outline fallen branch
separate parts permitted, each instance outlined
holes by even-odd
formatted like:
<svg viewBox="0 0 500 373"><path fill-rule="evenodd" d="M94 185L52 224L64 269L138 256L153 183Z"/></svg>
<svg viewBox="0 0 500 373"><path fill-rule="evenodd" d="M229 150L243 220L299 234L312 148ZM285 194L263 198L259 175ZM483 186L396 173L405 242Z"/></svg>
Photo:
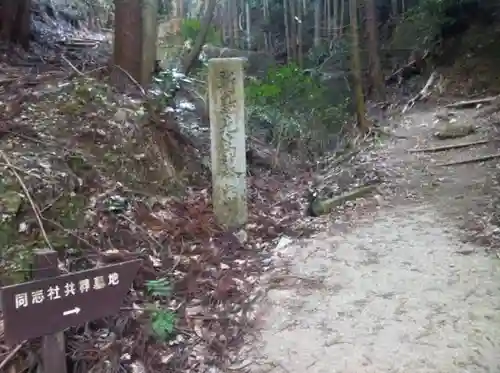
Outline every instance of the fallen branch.
<svg viewBox="0 0 500 373"><path fill-rule="evenodd" d="M8 362L13 359L14 356L18 353L25 343L26 342L22 342L22 343L18 345L6 356L4 360L0 362L0 371L7 366Z"/></svg>
<svg viewBox="0 0 500 373"><path fill-rule="evenodd" d="M474 114L474 118L479 118L487 116L499 111L500 109L500 96L496 96L498 98L488 104L490 105L480 110L478 110L478 112Z"/></svg>
<svg viewBox="0 0 500 373"><path fill-rule="evenodd" d="M333 208L342 204L348 201L351 201L356 199L371 192L376 189L376 185L366 185L332 198L326 199L322 201L317 198L311 202L309 210L311 216L319 216L331 212Z"/></svg>
<svg viewBox="0 0 500 373"><path fill-rule="evenodd" d="M333 160L333 162L328 165L331 169L338 166L343 163L347 161L357 155L361 150L359 148L358 150L354 150L339 156L339 157Z"/></svg>
<svg viewBox="0 0 500 373"><path fill-rule="evenodd" d="M82 76L84 75L81 71L76 68L64 55L61 55L61 59L69 65L70 67L77 75Z"/></svg>
<svg viewBox="0 0 500 373"><path fill-rule="evenodd" d="M474 107L478 105L479 104L489 104L496 100L496 99L500 97L500 96L491 96L486 98L478 99L461 101L449 104L444 107L449 108L451 108L462 109Z"/></svg>
<svg viewBox="0 0 500 373"><path fill-rule="evenodd" d="M404 135L400 135L387 131L384 130L380 128L373 128L372 131L381 135L384 135L389 137L393 137L399 139L408 139L409 137Z"/></svg>
<svg viewBox="0 0 500 373"><path fill-rule="evenodd" d="M136 82L138 81L132 77L130 73L120 66L118 65L114 65L114 67L118 69L127 76L130 80L140 91L142 95L142 96L146 97L147 95L146 90L142 87L140 83Z"/></svg>
<svg viewBox="0 0 500 373"><path fill-rule="evenodd" d="M497 154L494 154L478 157L468 159L460 161L445 163L435 165L441 167L446 166L450 166L467 164L474 163L491 160L496 158L500 158L500 153L495 153Z"/></svg>
<svg viewBox="0 0 500 373"><path fill-rule="evenodd" d="M28 189L23 180L6 154L0 149L0 156L8 167L14 176L18 181L23 191L31 206L36 219L38 224L43 238L48 247L52 250L54 250L52 245L49 239L43 224L41 215L40 210L33 200Z"/></svg>
<svg viewBox="0 0 500 373"><path fill-rule="evenodd" d="M400 68L395 71L385 79L385 83L388 84L395 81L399 75L400 75L406 70L416 68L418 62L421 61L425 60L430 54L429 50L427 50L421 58L417 60L413 60L404 66Z"/></svg>
<svg viewBox="0 0 500 373"><path fill-rule="evenodd" d="M455 149L485 144L490 142L497 141L498 141L498 139L495 139L491 140L481 140L477 141L460 143L456 144L446 145L433 147L416 149L412 149L408 150L409 153L434 152L444 151L446 150Z"/></svg>
<svg viewBox="0 0 500 373"><path fill-rule="evenodd" d="M431 93L430 89L434 82L437 77L437 73L435 70L429 77L423 89L412 98L411 98L405 106L402 111L403 114L410 110L415 104L417 101L424 100L429 97Z"/></svg>

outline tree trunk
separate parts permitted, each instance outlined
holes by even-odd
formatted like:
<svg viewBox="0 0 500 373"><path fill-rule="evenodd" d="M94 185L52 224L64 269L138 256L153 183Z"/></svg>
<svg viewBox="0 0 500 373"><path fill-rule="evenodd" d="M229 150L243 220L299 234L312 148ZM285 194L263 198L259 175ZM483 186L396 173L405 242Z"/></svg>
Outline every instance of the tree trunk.
<svg viewBox="0 0 500 373"><path fill-rule="evenodd" d="M112 70L111 79L113 83L119 90L125 90L130 82L130 77L134 79L143 86L149 84L153 73L156 57L157 12L155 6L156 0L115 0L115 21L114 44L113 63L120 68ZM122 70L127 71L125 75ZM127 78L127 73L131 76Z"/></svg>
<svg viewBox="0 0 500 373"><path fill-rule="evenodd" d="M234 48L235 44L234 33L232 19L232 15L231 11L232 9L231 0L227 0L224 4L224 27L226 35L226 41L228 45L232 48Z"/></svg>
<svg viewBox="0 0 500 373"><path fill-rule="evenodd" d="M142 41L141 4L141 0L115 0L115 22L113 64L123 69L135 79L139 81L141 73L141 62L140 55L142 47ZM114 69L111 78L114 86L121 90L126 90L130 82L127 76L118 70Z"/></svg>
<svg viewBox="0 0 500 373"><path fill-rule="evenodd" d="M344 33L345 21L345 15L346 11L345 6L346 0L340 0L340 12L339 29L339 33L338 35L340 39L342 37Z"/></svg>
<svg viewBox="0 0 500 373"><path fill-rule="evenodd" d="M239 21L239 9L238 4L236 0L230 0L231 2L231 18L233 26L232 27L233 31L234 45L235 48L240 48L241 46L240 34Z"/></svg>
<svg viewBox="0 0 500 373"><path fill-rule="evenodd" d="M333 18L331 8L331 4L332 0L326 0L326 11L327 21L326 25L327 31L326 36L327 34L327 39L330 41L333 35L332 32L333 25L332 27L333 22Z"/></svg>
<svg viewBox="0 0 500 373"><path fill-rule="evenodd" d="M392 14L393 17L396 17L398 14L398 1L396 0L391 0Z"/></svg>
<svg viewBox="0 0 500 373"><path fill-rule="evenodd" d="M284 16L285 32L286 54L287 52L287 63L288 63L293 59L291 41L291 33L289 17L289 1L291 0L283 0L283 7L284 11L283 12Z"/></svg>
<svg viewBox="0 0 500 373"><path fill-rule="evenodd" d="M352 72L354 89L357 119L359 128L365 133L369 131L369 126L365 114L365 106L362 82L361 62L359 44L357 12L357 0L349 0L349 11L351 30L352 63L351 68Z"/></svg>
<svg viewBox="0 0 500 373"><path fill-rule="evenodd" d="M184 2L184 0L178 0L177 11L178 9L178 15L177 15L180 19L184 19L185 15Z"/></svg>
<svg viewBox="0 0 500 373"><path fill-rule="evenodd" d="M1 0L0 23L0 35L1 39L8 43L20 44L24 49L28 49L31 35L31 0Z"/></svg>
<svg viewBox="0 0 500 373"><path fill-rule="evenodd" d="M271 42L269 33L267 29L268 29L269 21L269 4L268 0L263 0L263 4L262 6L264 22L266 26L266 30L264 32L264 39L265 51L268 52L271 50Z"/></svg>
<svg viewBox="0 0 500 373"><path fill-rule="evenodd" d="M292 51L292 57L296 62L298 59L298 47L297 49L298 41L297 32L296 9L296 0L289 0L289 12L290 24L289 22L290 30L290 36Z"/></svg>
<svg viewBox="0 0 500 373"><path fill-rule="evenodd" d="M217 3L217 0L208 0L208 5L202 20L201 19L200 31L189 54L184 58L183 65L183 74L188 75L200 53L202 49L206 39L206 37L212 21Z"/></svg>
<svg viewBox="0 0 500 373"><path fill-rule="evenodd" d="M246 31L247 43L247 47L250 51L252 48L252 44L251 25L251 8L249 2L245 2L245 16Z"/></svg>
<svg viewBox="0 0 500 373"><path fill-rule="evenodd" d="M340 34L339 33L339 18L340 20L339 13L339 0L334 0L333 3L333 13L332 18L333 16L332 24L333 32L332 34L335 39L338 39Z"/></svg>
<svg viewBox="0 0 500 373"><path fill-rule="evenodd" d="M321 0L315 0L314 9L314 45L315 47L319 47L321 43L321 12L322 4Z"/></svg>
<svg viewBox="0 0 500 373"><path fill-rule="evenodd" d="M378 100L382 100L384 96L384 80L382 74L378 46L378 31L375 8L375 0L366 0L366 5L367 27L369 43L368 48L370 67L371 82L373 86L376 97Z"/></svg>
<svg viewBox="0 0 500 373"><path fill-rule="evenodd" d="M303 31L302 29L303 27L303 14L305 13L303 7L303 3L299 1L297 3L297 18L298 20L296 21L297 25L297 55L298 63L300 67L303 67L303 39L302 41L303 35L302 36Z"/></svg>

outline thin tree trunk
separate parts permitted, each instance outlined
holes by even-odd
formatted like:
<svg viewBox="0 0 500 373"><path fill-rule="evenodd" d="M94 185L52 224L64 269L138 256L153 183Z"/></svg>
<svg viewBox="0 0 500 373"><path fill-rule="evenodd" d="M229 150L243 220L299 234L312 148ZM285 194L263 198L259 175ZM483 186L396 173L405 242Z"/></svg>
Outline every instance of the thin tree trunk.
<svg viewBox="0 0 500 373"><path fill-rule="evenodd" d="M297 26L297 57L299 66L303 67L303 48L302 46L303 42L302 38L303 24L303 15L304 13L303 4L301 1L297 1L297 18L296 22Z"/></svg>
<svg viewBox="0 0 500 373"><path fill-rule="evenodd" d="M184 18L185 14L184 4L184 0L178 0L178 17L182 19Z"/></svg>
<svg viewBox="0 0 500 373"><path fill-rule="evenodd" d="M233 48L235 47L235 36L233 27L232 16L232 0L227 0L225 6L226 9L225 14L225 22L227 31L228 41L229 46Z"/></svg>
<svg viewBox="0 0 500 373"><path fill-rule="evenodd" d="M292 57L296 62L297 60L298 55L297 46L297 22L295 18L296 16L296 10L295 8L296 4L296 0L289 0L289 4L290 22L289 27L290 25L290 36L292 52Z"/></svg>
<svg viewBox="0 0 500 373"><path fill-rule="evenodd" d="M321 12L322 4L321 0L315 0L314 9L314 45L315 47L319 47L321 43Z"/></svg>
<svg viewBox="0 0 500 373"><path fill-rule="evenodd" d="M351 67L353 79L357 119L359 128L365 133L369 131L369 126L365 114L365 106L362 82L361 61L360 57L358 29L357 10L357 0L350 0L349 5L350 5L349 10L351 32L352 63Z"/></svg>
<svg viewBox="0 0 500 373"><path fill-rule="evenodd" d="M268 52L271 50L270 40L269 33L267 30L267 26L269 25L269 4L268 0L263 0L263 14L264 20L266 27L266 31L264 31L264 43L265 51Z"/></svg>
<svg viewBox="0 0 500 373"><path fill-rule="evenodd" d="M333 31L333 35L335 39L338 39L339 35L339 0L333 0L333 18L332 23Z"/></svg>
<svg viewBox="0 0 500 373"><path fill-rule="evenodd" d="M343 35L344 34L345 20L346 7L345 6L346 0L340 0L340 12L339 31L339 37L340 39Z"/></svg>
<svg viewBox="0 0 500 373"><path fill-rule="evenodd" d="M287 63L291 63L290 62L293 58L292 54L291 39L291 34L289 18L289 1L291 0L283 0L284 17L285 31L285 35L287 59Z"/></svg>
<svg viewBox="0 0 500 373"><path fill-rule="evenodd" d="M366 0L366 10L367 24L368 38L369 42L368 47L369 58L370 64L371 80L377 100L382 100L384 96L384 82L381 69L378 47L378 30L375 9L375 0Z"/></svg>
<svg viewBox="0 0 500 373"><path fill-rule="evenodd" d="M232 26L234 38L234 46L237 48L241 47L240 46L240 37L239 16L239 9L238 4L236 0L230 0L232 5L231 6L232 11L231 12L231 18L233 22L233 26Z"/></svg>
<svg viewBox="0 0 500 373"><path fill-rule="evenodd" d="M392 16L395 17L398 15L398 1L396 0L391 0Z"/></svg>
<svg viewBox="0 0 500 373"><path fill-rule="evenodd" d="M217 4L217 0L208 0L208 5L204 15L201 21L200 30L195 41L193 46L189 54L184 58L183 65L183 70L182 72L186 75L188 75L194 65L194 61L196 61L201 51L206 39L207 34L211 24L214 14L215 9Z"/></svg>
<svg viewBox="0 0 500 373"><path fill-rule="evenodd" d="M251 10L250 5L248 1L246 1L245 4L246 25L247 48L250 49L248 50L252 49L251 20Z"/></svg>
<svg viewBox="0 0 500 373"><path fill-rule="evenodd" d="M332 13L331 4L332 0L326 0L326 7L327 23L326 28L327 26L327 37L329 41L332 37Z"/></svg>

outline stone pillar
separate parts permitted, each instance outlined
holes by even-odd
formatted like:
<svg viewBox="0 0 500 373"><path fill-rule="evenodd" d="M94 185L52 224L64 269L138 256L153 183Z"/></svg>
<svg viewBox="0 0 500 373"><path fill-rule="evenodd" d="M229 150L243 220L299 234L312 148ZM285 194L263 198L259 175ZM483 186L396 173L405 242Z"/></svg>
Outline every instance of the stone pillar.
<svg viewBox="0 0 500 373"><path fill-rule="evenodd" d="M211 151L213 202L214 212L219 223L229 228L236 228L246 224L248 216L246 188L246 158L245 135L244 78L243 68L245 59L237 58L215 58L208 61L208 79L211 137Z"/></svg>

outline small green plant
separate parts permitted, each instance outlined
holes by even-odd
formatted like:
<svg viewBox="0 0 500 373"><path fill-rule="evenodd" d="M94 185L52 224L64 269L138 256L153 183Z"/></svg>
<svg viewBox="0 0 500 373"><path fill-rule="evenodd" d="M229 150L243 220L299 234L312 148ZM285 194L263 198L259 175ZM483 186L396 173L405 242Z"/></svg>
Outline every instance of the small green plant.
<svg viewBox="0 0 500 373"><path fill-rule="evenodd" d="M172 294L171 293L172 290L168 280L164 278L161 279L148 281L146 284L148 291L149 294L155 297L168 297Z"/></svg>
<svg viewBox="0 0 500 373"><path fill-rule="evenodd" d="M152 331L156 337L162 340L167 340L173 335L176 321L176 315L173 311L159 308L155 303L148 306L151 312L150 317ZM147 282L146 287L149 294L154 297L162 298L166 298L171 295L172 289L168 280L163 278L164 279L152 280Z"/></svg>
<svg viewBox="0 0 500 373"><path fill-rule="evenodd" d="M160 310L156 311L153 311L151 315L151 326L154 333L158 338L162 340L166 340L171 337L174 331L176 319L176 315L172 311L168 310Z"/></svg>
<svg viewBox="0 0 500 373"><path fill-rule="evenodd" d="M201 28L201 23L199 19L189 18L191 19L186 19L182 21L181 28L181 34L184 40L196 40ZM211 44L216 45L220 45L222 40L220 32L212 25L210 25L206 36L205 42Z"/></svg>
<svg viewBox="0 0 500 373"><path fill-rule="evenodd" d="M284 66L270 69L264 79L255 81L247 87L246 96L251 102L261 105L284 105L288 109L294 108L298 104L314 104L318 103L317 99L325 94L325 88L321 85L319 80L312 76L304 73L297 65L292 64Z"/></svg>
<svg viewBox="0 0 500 373"><path fill-rule="evenodd" d="M268 140L279 149L305 154L309 157L322 154L331 144L329 139L340 132L347 118L348 103L347 96L337 84L333 91L323 80L323 74L312 71L305 71L296 65L291 64L270 69L264 78L251 80L246 86L247 114L251 129L265 131Z"/></svg>

